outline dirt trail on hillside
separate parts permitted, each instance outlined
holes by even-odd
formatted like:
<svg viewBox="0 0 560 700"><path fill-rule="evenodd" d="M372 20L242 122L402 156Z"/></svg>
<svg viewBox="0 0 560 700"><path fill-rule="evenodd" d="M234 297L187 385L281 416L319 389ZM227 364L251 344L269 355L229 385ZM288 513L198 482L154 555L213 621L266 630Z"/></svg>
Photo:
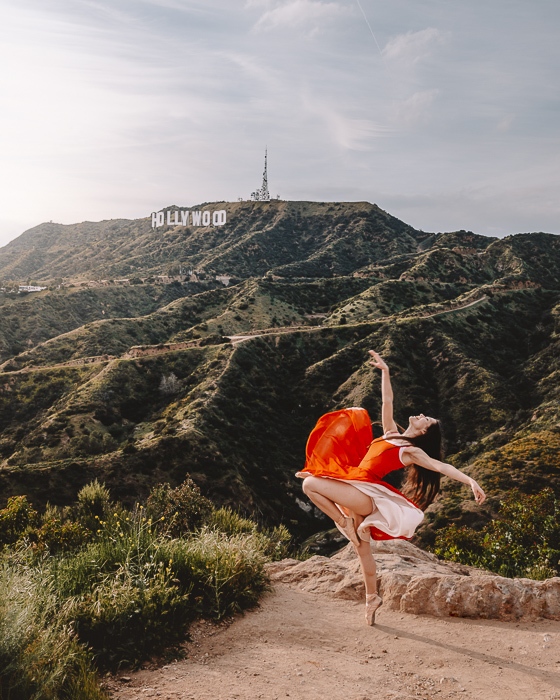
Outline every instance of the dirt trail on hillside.
<svg viewBox="0 0 560 700"><path fill-rule="evenodd" d="M511 623L411 615L380 609L376 626L372 628L365 625L361 604L305 592L282 582L265 596L260 607L237 618L229 625L200 624L193 629L192 640L186 647L187 658L155 669L123 674L107 682L113 700L140 700L151 696L167 700L362 700L442 700L468 699L493 700L560 700L560 622Z"/></svg>
<svg viewBox="0 0 560 700"><path fill-rule="evenodd" d="M296 326L292 327L288 326L274 329L256 330L250 333L243 335L234 335L228 336L232 345L251 339L258 338L265 336L273 336L283 334L299 332L315 332L323 330L326 328L331 328L331 326L324 326L302 327ZM459 306L437 311L430 313L424 313L417 316L403 317L407 320L414 318L425 318L437 316L461 311L465 309L479 304L490 298L485 294L484 296ZM379 322L386 321L393 318L391 315L386 317L375 318L371 321Z"/></svg>
<svg viewBox="0 0 560 700"><path fill-rule="evenodd" d="M7 375L12 375L88 365L105 365L112 361L120 359L134 359L138 357L161 355L193 347L199 347L198 342L188 341L176 343L166 343L164 348L159 345L134 347L129 349L119 356L108 355L79 358L51 365L26 367L16 370L2 370L2 366L11 360L6 360L0 367L0 374ZM272 329L257 330L245 335L236 335L226 336L232 345L252 339L268 336L274 336L299 332L313 333L323 330L330 326L316 326L310 327L288 326ZM487 295L457 307L425 314L421 317L431 317L456 312L478 304L486 300ZM391 317L373 319L379 321L387 320Z"/></svg>

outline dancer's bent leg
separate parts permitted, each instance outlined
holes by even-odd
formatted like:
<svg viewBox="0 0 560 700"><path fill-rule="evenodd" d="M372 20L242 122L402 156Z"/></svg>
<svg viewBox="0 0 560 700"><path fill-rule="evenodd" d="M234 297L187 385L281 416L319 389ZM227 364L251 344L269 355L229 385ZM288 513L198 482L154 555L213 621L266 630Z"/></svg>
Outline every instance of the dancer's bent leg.
<svg viewBox="0 0 560 700"><path fill-rule="evenodd" d="M352 485L341 481L320 477L309 476L303 480L303 491L316 506L337 523L342 514L336 504L347 508L360 516L368 516L372 511L372 499Z"/></svg>
<svg viewBox="0 0 560 700"><path fill-rule="evenodd" d="M355 514L366 515L371 512L372 502L370 498L357 489L353 485L336 480L311 476L304 479L303 490L312 502L326 514L333 519L338 528L355 546L359 546L359 539L355 527L354 517L345 515L346 512L351 511Z"/></svg>
<svg viewBox="0 0 560 700"><path fill-rule="evenodd" d="M303 490L313 503L337 523L346 520L340 509L341 506L357 527L365 517L375 511L376 507L371 498L352 485L340 481L310 476L303 481ZM352 542L359 557L366 593L366 623L372 626L375 622L375 614L382 601L377 592L376 564L372 552L370 543L357 538Z"/></svg>

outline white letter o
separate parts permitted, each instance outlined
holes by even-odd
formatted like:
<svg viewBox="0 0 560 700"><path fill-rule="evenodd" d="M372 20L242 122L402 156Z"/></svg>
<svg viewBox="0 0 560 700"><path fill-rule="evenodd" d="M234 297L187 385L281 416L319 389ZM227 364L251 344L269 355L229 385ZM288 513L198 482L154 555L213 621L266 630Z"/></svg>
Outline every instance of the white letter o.
<svg viewBox="0 0 560 700"><path fill-rule="evenodd" d="M218 210L213 213L213 225L216 226L224 225L226 222L226 210Z"/></svg>

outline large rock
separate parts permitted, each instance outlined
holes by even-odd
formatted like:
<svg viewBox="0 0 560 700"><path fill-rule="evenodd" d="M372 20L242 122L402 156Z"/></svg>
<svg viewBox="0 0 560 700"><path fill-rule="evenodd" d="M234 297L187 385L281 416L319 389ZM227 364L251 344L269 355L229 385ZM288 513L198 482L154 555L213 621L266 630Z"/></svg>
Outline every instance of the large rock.
<svg viewBox="0 0 560 700"><path fill-rule="evenodd" d="M537 581L526 579L509 579L461 565L445 562L405 541L374 542L372 546L378 569L379 590L386 608L416 614L509 620L534 620L540 618L560 620L560 578ZM304 562L290 559L270 564L268 570L271 580L294 584L304 590L352 600L363 601L365 593L358 559L352 546L348 545L332 557L314 556Z"/></svg>

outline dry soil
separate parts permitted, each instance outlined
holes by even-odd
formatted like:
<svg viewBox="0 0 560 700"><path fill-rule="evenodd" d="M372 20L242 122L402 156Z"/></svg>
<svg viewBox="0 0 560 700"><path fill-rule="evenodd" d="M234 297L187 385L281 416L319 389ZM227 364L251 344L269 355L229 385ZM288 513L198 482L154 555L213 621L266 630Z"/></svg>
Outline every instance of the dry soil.
<svg viewBox="0 0 560 700"><path fill-rule="evenodd" d="M201 623L192 630L192 640L186 647L186 658L160 667L119 675L107 682L113 700L138 700L157 696L163 700L284 700L425 700L478 699L491 700L560 699L560 622L544 621L521 623L416 616L380 609L375 627L365 626L361 604L301 591L296 587L280 583L262 601L260 607L226 624Z"/></svg>

